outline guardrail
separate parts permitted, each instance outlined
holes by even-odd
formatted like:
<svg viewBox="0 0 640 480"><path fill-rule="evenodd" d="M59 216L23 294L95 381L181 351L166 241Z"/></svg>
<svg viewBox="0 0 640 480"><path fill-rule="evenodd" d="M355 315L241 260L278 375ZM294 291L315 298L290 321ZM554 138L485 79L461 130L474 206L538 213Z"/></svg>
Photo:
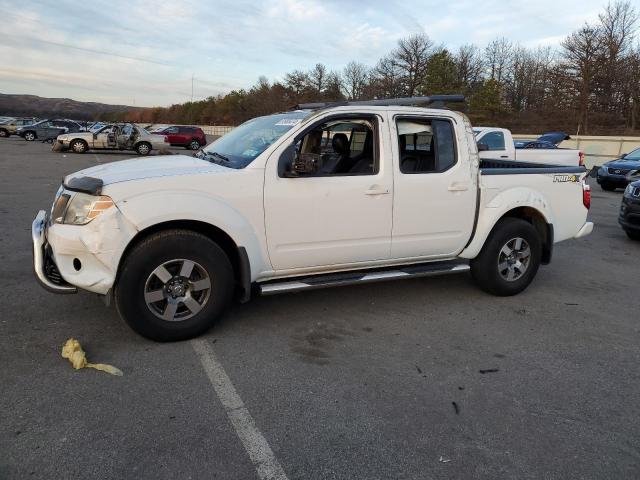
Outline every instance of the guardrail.
<svg viewBox="0 0 640 480"><path fill-rule="evenodd" d="M619 158L621 154L627 153L636 148L640 147L640 137L620 136L572 136L572 140L566 140L559 144L560 148L569 148L581 150L585 153L585 162L588 167L592 167L613 159ZM536 139L540 135L530 135L512 134L515 139Z"/></svg>

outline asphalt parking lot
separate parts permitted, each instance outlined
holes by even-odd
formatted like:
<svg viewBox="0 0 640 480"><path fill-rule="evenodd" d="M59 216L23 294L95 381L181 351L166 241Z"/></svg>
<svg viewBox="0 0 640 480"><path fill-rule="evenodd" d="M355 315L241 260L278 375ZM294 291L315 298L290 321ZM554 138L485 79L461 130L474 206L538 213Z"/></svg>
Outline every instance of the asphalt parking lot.
<svg viewBox="0 0 640 480"><path fill-rule="evenodd" d="M49 207L63 175L85 167L131 157L117 153L62 154L50 152L50 145L0 138L0 255L4 294L0 295L0 479L51 478L186 478L257 479L256 461L237 433L237 427L210 380L196 349L202 344L211 350L285 475L289 479L539 479L640 478L640 298L637 287L640 270L640 244L630 241L616 223L622 192L607 193L594 186L590 218L596 225L592 236L557 244L552 264L542 268L532 286L518 297L494 298L478 290L467 275L409 280L254 299L250 304L235 306L200 343L155 344L136 335L94 295L58 296L42 290L32 276L30 227L37 210ZM113 364L125 372L121 378L88 369L76 371L59 354L68 337L79 338L90 360Z"/></svg>

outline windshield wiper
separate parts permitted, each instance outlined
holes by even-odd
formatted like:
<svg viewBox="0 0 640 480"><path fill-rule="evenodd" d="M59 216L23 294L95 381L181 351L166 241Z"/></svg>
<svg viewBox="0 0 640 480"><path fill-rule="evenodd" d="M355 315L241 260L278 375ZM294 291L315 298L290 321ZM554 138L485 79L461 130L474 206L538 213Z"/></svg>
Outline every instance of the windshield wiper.
<svg viewBox="0 0 640 480"><path fill-rule="evenodd" d="M209 155L211 155L221 159L222 160L229 163L230 159L222 154L219 153L214 151L215 152L204 152L207 153Z"/></svg>

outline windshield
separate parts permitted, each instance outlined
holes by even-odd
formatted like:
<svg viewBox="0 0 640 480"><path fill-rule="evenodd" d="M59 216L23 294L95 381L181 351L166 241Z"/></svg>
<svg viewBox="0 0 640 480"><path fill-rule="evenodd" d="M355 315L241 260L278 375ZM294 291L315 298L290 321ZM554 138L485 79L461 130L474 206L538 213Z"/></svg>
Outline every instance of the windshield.
<svg viewBox="0 0 640 480"><path fill-rule="evenodd" d="M640 161L640 148L634 150L627 154L624 158L624 160L636 161Z"/></svg>
<svg viewBox="0 0 640 480"><path fill-rule="evenodd" d="M244 168L278 139L294 126L302 122L312 112L308 111L296 111L255 118L244 123L217 140L201 151L198 156L222 165L239 169Z"/></svg>

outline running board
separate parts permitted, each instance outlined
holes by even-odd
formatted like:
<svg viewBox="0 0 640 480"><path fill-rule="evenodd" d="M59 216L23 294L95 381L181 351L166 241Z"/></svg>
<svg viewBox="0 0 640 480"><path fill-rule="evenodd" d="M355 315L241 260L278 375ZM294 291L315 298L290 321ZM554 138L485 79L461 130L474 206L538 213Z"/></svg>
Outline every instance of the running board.
<svg viewBox="0 0 640 480"><path fill-rule="evenodd" d="M385 281L431 276L465 272L470 270L469 265L465 263L446 261L448 262L437 262L415 265L409 265L399 268L383 270L366 270L302 277L259 284L259 291L261 295L271 295L306 290Z"/></svg>

